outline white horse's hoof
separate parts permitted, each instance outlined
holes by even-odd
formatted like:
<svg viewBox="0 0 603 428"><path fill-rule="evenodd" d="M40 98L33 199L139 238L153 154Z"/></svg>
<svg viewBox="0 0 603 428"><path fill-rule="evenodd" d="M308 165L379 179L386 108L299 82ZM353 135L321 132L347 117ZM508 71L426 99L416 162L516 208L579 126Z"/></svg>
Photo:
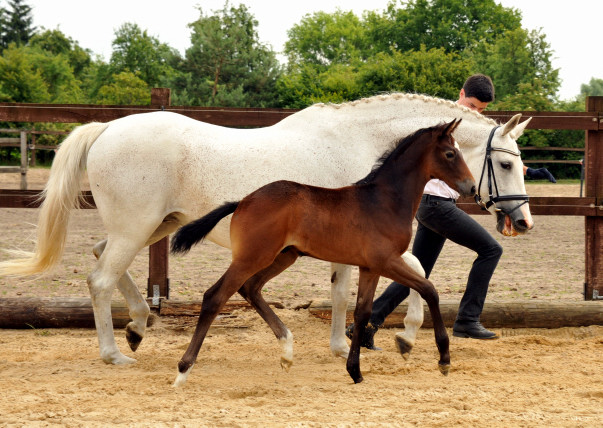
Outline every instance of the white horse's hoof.
<svg viewBox="0 0 603 428"><path fill-rule="evenodd" d="M332 352L333 356L348 360L347 359L349 354L349 349L347 350L332 350Z"/></svg>
<svg viewBox="0 0 603 428"><path fill-rule="evenodd" d="M104 362L108 364L119 365L134 364L137 360L133 358L128 357L118 352L107 356L103 356L101 357Z"/></svg>
<svg viewBox="0 0 603 428"><path fill-rule="evenodd" d="M336 345L332 344L331 347L331 351L333 355L333 356L342 358L347 359L349 354L350 349L344 339L344 343Z"/></svg>
<svg viewBox="0 0 603 428"><path fill-rule="evenodd" d="M407 338L404 337L403 333L397 333L395 336L395 341L396 347L404 359L408 360L409 356L414 344L410 342Z"/></svg>
<svg viewBox="0 0 603 428"><path fill-rule="evenodd" d="M175 388L180 387L186 382L187 378L191 371L193 367L192 365L188 370L183 373L178 373L177 377L172 386L173 387Z"/></svg>
<svg viewBox="0 0 603 428"><path fill-rule="evenodd" d="M134 322L130 322L126 327L126 339L132 351L135 352L139 346L143 338L144 334L144 328L142 332L138 331Z"/></svg>

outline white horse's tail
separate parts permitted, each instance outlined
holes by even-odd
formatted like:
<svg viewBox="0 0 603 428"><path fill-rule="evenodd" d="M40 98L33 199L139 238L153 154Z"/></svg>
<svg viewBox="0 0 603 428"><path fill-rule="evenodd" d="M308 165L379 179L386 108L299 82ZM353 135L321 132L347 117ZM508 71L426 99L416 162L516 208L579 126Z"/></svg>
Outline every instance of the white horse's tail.
<svg viewBox="0 0 603 428"><path fill-rule="evenodd" d="M87 156L91 146L109 124L103 123L91 123L76 128L63 142L57 152L52 165L49 179L41 196L44 200L40 209L37 231L37 240L35 252L9 251L21 257L16 259L0 262L0 275L26 276L48 271L57 265L61 259L64 250L70 211L79 206L80 183L86 168Z"/></svg>

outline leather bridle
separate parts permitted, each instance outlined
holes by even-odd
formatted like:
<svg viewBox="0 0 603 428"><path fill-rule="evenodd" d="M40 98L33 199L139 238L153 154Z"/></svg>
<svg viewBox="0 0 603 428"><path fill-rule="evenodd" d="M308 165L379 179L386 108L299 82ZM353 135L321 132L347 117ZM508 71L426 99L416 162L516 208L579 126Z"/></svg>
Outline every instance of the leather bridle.
<svg viewBox="0 0 603 428"><path fill-rule="evenodd" d="M484 210L488 210L493 205L495 205L495 211L509 215L514 211L529 201L529 197L527 194L519 195L500 195L498 189L495 176L492 159L492 152L497 151L508 153L516 156L520 156L520 152L515 152L511 150L502 148L492 147L492 141L495 131L501 126L496 126L491 130L487 143L486 152L481 174L478 189L475 198L476 203ZM502 208L497 208L495 203L503 201L510 201L514 200L525 201L508 212ZM484 202L480 193L481 185L486 171L487 169L488 201ZM494 196L493 188L494 190L497 196Z"/></svg>

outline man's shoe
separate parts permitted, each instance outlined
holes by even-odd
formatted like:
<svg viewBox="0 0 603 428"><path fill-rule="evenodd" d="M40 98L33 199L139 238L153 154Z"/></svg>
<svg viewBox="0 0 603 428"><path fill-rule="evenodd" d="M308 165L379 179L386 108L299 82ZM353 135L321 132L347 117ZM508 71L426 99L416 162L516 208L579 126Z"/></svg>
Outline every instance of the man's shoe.
<svg viewBox="0 0 603 428"><path fill-rule="evenodd" d="M373 326L371 323L368 323L365 329L365 333L361 339L360 346L372 350L380 351L381 348L374 346L374 334L378 331L378 327ZM345 335L351 340L353 335L354 329L354 323L351 323L346 329Z"/></svg>
<svg viewBox="0 0 603 428"><path fill-rule="evenodd" d="M464 338L485 339L498 339L498 335L495 333L486 329L479 321L473 322L460 322L456 321L453 327L453 336L458 337Z"/></svg>

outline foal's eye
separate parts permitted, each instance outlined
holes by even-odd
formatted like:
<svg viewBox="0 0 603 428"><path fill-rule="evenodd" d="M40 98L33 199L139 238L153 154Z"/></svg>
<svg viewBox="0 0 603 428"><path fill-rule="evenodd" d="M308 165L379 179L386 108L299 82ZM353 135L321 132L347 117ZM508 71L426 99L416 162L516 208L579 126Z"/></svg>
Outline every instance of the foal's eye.
<svg viewBox="0 0 603 428"><path fill-rule="evenodd" d="M510 162L501 162L501 164L500 164L502 168L506 170L510 170L512 166Z"/></svg>
<svg viewBox="0 0 603 428"><path fill-rule="evenodd" d="M446 154L445 153L447 159L453 159L455 156L455 152L453 151L447 151Z"/></svg>

